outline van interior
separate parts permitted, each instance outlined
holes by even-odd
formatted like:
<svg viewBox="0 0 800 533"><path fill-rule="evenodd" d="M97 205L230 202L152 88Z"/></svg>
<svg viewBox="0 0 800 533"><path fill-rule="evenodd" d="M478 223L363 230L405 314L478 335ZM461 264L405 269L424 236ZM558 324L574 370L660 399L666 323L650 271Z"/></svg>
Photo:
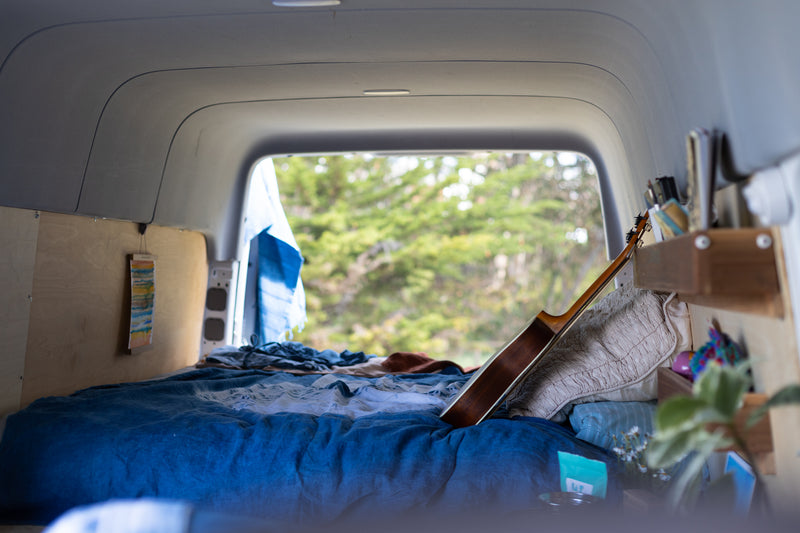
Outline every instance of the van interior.
<svg viewBox="0 0 800 533"><path fill-rule="evenodd" d="M568 523L567 507L613 510L616 527L642 528L642 516L692 517L713 506L710 487L721 478L737 500L713 518L732 527L796 527L800 485L800 411L798 407L800 311L800 49L800 4L794 1L466 0L146 0L5 0L0 7L0 391L0 521L8 531L39 531L65 517L138 530L149 520L167 531L295 530L389 521L404 530L424 527L412 517L460 517L460 526L476 528L506 516L525 524ZM375 354L361 346L313 346L290 339L307 318L302 263L313 264L287 214L277 160L357 154L424 157L485 153L577 153L592 162L604 242L603 274L565 311L540 304L524 311L531 321L475 370L410 347ZM638 463L646 472L684 481L672 492L630 482L630 430L643 440L668 432L656 413L675 394L696 405L705 390L717 402L711 422L749 412L778 395L763 419L734 439L707 429L702 443L683 425L682 442L704 460L682 459L671 472ZM691 391L708 359L730 366L746 359L746 383L730 407L709 381ZM387 265L397 249L374 240ZM698 465L699 477L680 476Z"/></svg>

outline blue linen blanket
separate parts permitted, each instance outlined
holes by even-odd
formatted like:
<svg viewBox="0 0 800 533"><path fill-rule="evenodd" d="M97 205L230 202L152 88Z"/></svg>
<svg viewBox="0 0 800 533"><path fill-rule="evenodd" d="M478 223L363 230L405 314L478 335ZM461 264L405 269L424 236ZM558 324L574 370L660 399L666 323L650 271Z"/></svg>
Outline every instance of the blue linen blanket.
<svg viewBox="0 0 800 533"><path fill-rule="evenodd" d="M226 346L215 349L206 357L206 362L227 364L241 369L260 368L270 366L282 369L294 369L310 371L323 370L330 370L335 366L350 366L366 362L376 355L346 350L338 353L330 349L318 350L293 341L267 343L256 346Z"/></svg>
<svg viewBox="0 0 800 533"><path fill-rule="evenodd" d="M466 376L425 374L365 378L331 375L323 376L207 368L161 380L90 388L67 397L44 398L8 418L0 449L0 521L46 524L72 507L115 498L153 497L191 502L198 509L267 518L279 529L380 515L384 519L409 512L452 513L494 508L507 512L531 509L540 493L559 490L558 450L607 462L609 469L609 504L620 500L615 461L606 451L579 440L566 428L542 419L525 418L513 419L493 418L473 427L456 429L437 418L443 405L466 380Z"/></svg>

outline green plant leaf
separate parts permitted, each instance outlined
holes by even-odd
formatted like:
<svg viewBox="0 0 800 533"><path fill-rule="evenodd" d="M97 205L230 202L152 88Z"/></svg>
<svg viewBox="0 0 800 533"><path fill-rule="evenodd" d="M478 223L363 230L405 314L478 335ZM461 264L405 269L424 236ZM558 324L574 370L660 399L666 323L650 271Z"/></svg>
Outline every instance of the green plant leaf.
<svg viewBox="0 0 800 533"><path fill-rule="evenodd" d="M655 424L655 434L649 442L647 452L647 460L650 467L657 468L662 468L676 463L690 452L701 446L710 439L711 434L706 429L706 425L711 422L725 422L727 418L700 398L685 396L675 396L662 403L657 410Z"/></svg>
<svg viewBox="0 0 800 533"><path fill-rule="evenodd" d="M649 467L657 469L670 466L678 462L694 449L698 441L703 439L702 434L705 430L695 427L689 427L683 430L674 430L667 433L657 431L648 444L646 452L646 460Z"/></svg>
<svg viewBox="0 0 800 533"><path fill-rule="evenodd" d="M676 431L683 431L689 428L697 425L695 420L700 412L708 408L708 406L703 400L688 396L674 396L664 401L658 408L655 421L655 429L657 433L670 433Z"/></svg>
<svg viewBox="0 0 800 533"><path fill-rule="evenodd" d="M741 405L744 394L749 387L751 381L743 371L730 366L723 366L713 363L708 365L700 375L694 386L693 391L695 397L700 399L720 413L725 418L719 422L730 422Z"/></svg>
<svg viewBox="0 0 800 533"><path fill-rule="evenodd" d="M684 466L682 472L673 481L670 487L667 500L670 508L674 512L692 505L696 502L699 491L699 485L700 475L706 462L715 449L729 445L730 439L725 438L721 431L710 433L703 431L704 435L700 436L693 444L694 452ZM693 509L684 509L690 511Z"/></svg>
<svg viewBox="0 0 800 533"><path fill-rule="evenodd" d="M793 384L784 387L778 391L761 406L752 413L748 418L746 425L748 429L755 425L767 412L771 408L779 406L800 404L800 384Z"/></svg>
<svg viewBox="0 0 800 533"><path fill-rule="evenodd" d="M721 367L721 376L718 389L714 399L714 407L732 421L738 409L742 406L744 395L750 387L751 381L747 375L732 367Z"/></svg>

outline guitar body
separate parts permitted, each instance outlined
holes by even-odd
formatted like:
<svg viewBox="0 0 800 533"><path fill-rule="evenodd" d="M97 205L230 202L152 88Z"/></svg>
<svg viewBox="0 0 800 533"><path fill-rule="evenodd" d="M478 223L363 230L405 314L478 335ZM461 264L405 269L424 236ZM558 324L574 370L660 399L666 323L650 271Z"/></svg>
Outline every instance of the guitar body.
<svg viewBox="0 0 800 533"><path fill-rule="evenodd" d="M637 225L626 247L604 272L574 304L565 314L556 316L541 311L526 325L516 337L499 351L480 368L462 388L460 392L441 414L440 418L456 427L463 427L477 424L493 413L512 390L531 372L535 369L543 358L602 290L616 275L627 262L646 227L647 215L637 219Z"/></svg>
<svg viewBox="0 0 800 533"><path fill-rule="evenodd" d="M457 427L462 427L477 424L494 411L505 396L516 386L518 380L527 374L555 340L558 334L537 315L515 339L494 356L475 373L460 392L456 402L451 403L445 411L440 415L441 419ZM485 386L475 386L476 382L483 383Z"/></svg>

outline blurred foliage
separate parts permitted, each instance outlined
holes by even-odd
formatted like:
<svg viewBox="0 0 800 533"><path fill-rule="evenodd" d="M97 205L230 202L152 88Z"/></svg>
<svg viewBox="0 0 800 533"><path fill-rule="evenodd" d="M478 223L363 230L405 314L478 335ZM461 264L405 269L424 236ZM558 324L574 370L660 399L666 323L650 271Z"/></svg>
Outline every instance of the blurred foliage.
<svg viewBox="0 0 800 533"><path fill-rule="evenodd" d="M396 351L414 351L472 366L481 364L542 309L561 314L607 265L596 173L591 161L574 153L495 153L461 157L374 157L370 155L291 157L274 160L282 201L305 260L302 275L307 294L308 324L293 339L318 348L353 349L384 356Z"/></svg>
<svg viewBox="0 0 800 533"><path fill-rule="evenodd" d="M667 499L668 510L673 513L687 514L695 510L703 497L717 505L722 505L725 512L734 512L736 499L731 474L726 474L707 487L702 487L702 473L708 460L716 450L734 445L751 466L758 482L754 498L760 513L768 512L769 505L758 463L747 445L748 431L773 408L800 404L800 384L785 385L750 415L742 428L737 422L737 412L743 404L745 394L753 386L749 361L735 365L721 365L716 361L711 361L699 375L693 386L691 395L679 395L668 398L658 406L655 422L656 432L647 450L647 462L650 467L657 468L669 467L685 460L681 474L672 482Z"/></svg>

